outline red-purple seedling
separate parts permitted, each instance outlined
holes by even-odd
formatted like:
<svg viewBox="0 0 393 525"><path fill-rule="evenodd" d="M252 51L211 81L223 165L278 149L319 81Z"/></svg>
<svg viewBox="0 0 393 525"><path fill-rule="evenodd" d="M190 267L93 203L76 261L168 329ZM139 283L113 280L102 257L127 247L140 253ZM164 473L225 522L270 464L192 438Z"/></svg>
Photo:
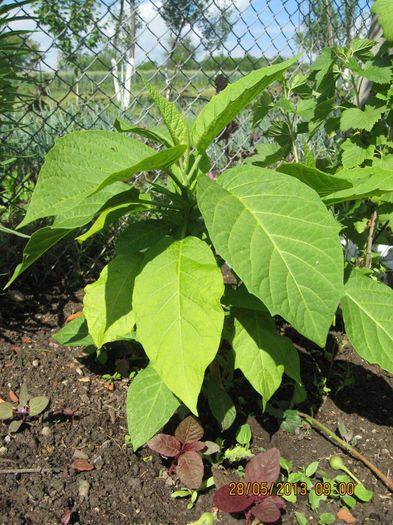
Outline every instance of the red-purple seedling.
<svg viewBox="0 0 393 525"><path fill-rule="evenodd" d="M9 433L17 432L19 430L23 423L26 423L26 419L38 415L45 410L49 402L48 398L44 396L40 396L31 398L27 391L27 387L24 383L21 387L19 397L13 402L20 402L16 407L9 402L0 403L0 419L6 420L7 419L13 419L15 416L20 418L11 422L9 426Z"/></svg>
<svg viewBox="0 0 393 525"><path fill-rule="evenodd" d="M80 407L81 406L78 406L74 409L69 409L67 408L63 410L63 415L72 417L71 418L71 422L73 423L74 422L75 414Z"/></svg>
<svg viewBox="0 0 393 525"><path fill-rule="evenodd" d="M213 503L219 510L230 513L235 512L244 512L246 519L246 525L250 525L252 516L264 523L272 523L280 519L281 514L280 509L286 506L283 499L275 494L275 489L274 485L280 473L280 452L276 447L253 457L248 463L245 468L245 474L244 479L239 479L239 481L223 485L217 490L213 498Z"/></svg>
<svg viewBox="0 0 393 525"><path fill-rule="evenodd" d="M198 421L192 416L188 416L176 428L174 436L166 434L158 434L151 439L147 444L152 450L166 457L173 457L174 459L168 473L171 474L175 468L177 478L181 480L184 485L190 488L195 489L199 488L202 482L204 472L204 468L202 458L200 454L201 450L205 454L211 454L217 452L219 448L215 443L200 441L204 432L202 427Z"/></svg>

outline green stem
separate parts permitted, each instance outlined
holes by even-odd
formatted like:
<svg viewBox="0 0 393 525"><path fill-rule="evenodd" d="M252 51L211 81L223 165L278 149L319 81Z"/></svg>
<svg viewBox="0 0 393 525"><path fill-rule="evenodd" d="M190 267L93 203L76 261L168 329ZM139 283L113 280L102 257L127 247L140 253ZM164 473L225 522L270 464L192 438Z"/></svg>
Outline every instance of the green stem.
<svg viewBox="0 0 393 525"><path fill-rule="evenodd" d="M316 426L320 428L325 432L333 439L347 450L354 456L361 461L371 470L387 485L389 489L393 492L393 482L388 478L376 467L350 445L341 439L329 429L321 423L309 415L298 411L299 416L300 416L306 420L312 425Z"/></svg>
<svg viewBox="0 0 393 525"><path fill-rule="evenodd" d="M177 207L155 201L150 201L142 199L138 199L137 203L135 204L142 203L143 203L159 207L164 208L176 210L178 210L178 208Z"/></svg>
<svg viewBox="0 0 393 525"><path fill-rule="evenodd" d="M194 180L196 176L198 166L202 158L202 154L198 154L195 159L190 171L189 170L188 177L188 182L190 186L191 187L192 187Z"/></svg>
<svg viewBox="0 0 393 525"><path fill-rule="evenodd" d="M289 117L290 116L286 115L288 125L291 137L292 146L295 159L296 164L297 163L299 162L297 148L296 149L295 139L293 131L293 123Z"/></svg>
<svg viewBox="0 0 393 525"><path fill-rule="evenodd" d="M352 86L354 90L356 101L357 106L360 107L359 92L356 85L355 79L351 70L348 71L350 71L350 75Z"/></svg>
<svg viewBox="0 0 393 525"><path fill-rule="evenodd" d="M166 172L168 175L179 188L182 192L182 194L185 186L181 183L173 173L172 171L168 169Z"/></svg>

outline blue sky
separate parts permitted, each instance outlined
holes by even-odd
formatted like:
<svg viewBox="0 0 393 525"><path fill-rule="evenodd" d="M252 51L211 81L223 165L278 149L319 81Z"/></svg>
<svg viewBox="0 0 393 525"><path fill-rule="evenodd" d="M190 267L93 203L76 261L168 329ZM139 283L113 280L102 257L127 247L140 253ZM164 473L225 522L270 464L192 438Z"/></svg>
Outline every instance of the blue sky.
<svg viewBox="0 0 393 525"><path fill-rule="evenodd" d="M233 56L242 56L246 50L256 56L274 57L278 52L283 56L293 56L298 50L293 40L295 30L301 26L301 17L299 13L299 7L303 12L307 10L308 2L304 0L290 0L283 2L276 0L232 0L235 7L233 31L225 43L226 52ZM169 33L164 21L158 14L150 0L143 0L139 6L139 13L145 23L137 39L136 63L142 62L148 58L152 59L159 63L164 62L164 49ZM51 47L52 39L42 31L38 30L32 36L40 45L40 49L45 51ZM48 70L56 67L57 59L57 50L53 48L47 52L43 69ZM203 56L204 50L201 44L202 38L199 30L195 28L195 32L190 33L193 43L199 46L199 56ZM35 23L31 21L19 21L16 26L21 29L35 29ZM102 14L107 13L107 6L115 7L115 0L104 0L101 10ZM105 32L109 38L113 33L113 24L109 24ZM367 0L363 0L359 3L362 7L367 5ZM161 5L162 1L153 0L156 6ZM217 5L223 5L224 0L216 0ZM214 14L213 6L206 14ZM367 17L369 12L367 8L363 12ZM103 20L109 22L109 17L105 16ZM30 13L32 8L25 8Z"/></svg>

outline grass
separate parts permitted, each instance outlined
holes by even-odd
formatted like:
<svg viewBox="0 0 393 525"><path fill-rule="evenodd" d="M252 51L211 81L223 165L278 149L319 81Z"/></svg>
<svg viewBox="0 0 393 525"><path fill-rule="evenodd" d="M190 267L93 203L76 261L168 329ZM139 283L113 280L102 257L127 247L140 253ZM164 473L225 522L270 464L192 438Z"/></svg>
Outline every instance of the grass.
<svg viewBox="0 0 393 525"><path fill-rule="evenodd" d="M170 70L169 74L174 95L179 94L184 98L199 98L210 99L215 92L214 81L218 71L192 71ZM109 71L94 71L84 73L79 76L79 89L80 97L84 100L93 99L97 101L114 97L114 87L112 75ZM75 91L76 77L73 71L68 72L59 72L46 74L48 81L47 94L52 98L62 103L74 102L76 97ZM162 90L165 85L165 74L164 69L159 69L142 71L144 76L157 90ZM136 73L132 78L131 99L146 94L142 78ZM238 70L231 73L227 72L226 74L230 82L237 81L242 75Z"/></svg>

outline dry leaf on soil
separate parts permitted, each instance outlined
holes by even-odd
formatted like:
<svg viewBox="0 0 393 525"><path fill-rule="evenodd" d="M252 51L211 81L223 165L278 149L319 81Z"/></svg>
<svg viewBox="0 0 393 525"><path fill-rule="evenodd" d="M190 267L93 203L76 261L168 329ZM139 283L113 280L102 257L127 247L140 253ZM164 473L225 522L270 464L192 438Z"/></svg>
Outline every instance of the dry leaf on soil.
<svg viewBox="0 0 393 525"><path fill-rule="evenodd" d="M86 460L84 459L76 459L70 466L75 469L79 471L89 471L94 469L95 467Z"/></svg>

